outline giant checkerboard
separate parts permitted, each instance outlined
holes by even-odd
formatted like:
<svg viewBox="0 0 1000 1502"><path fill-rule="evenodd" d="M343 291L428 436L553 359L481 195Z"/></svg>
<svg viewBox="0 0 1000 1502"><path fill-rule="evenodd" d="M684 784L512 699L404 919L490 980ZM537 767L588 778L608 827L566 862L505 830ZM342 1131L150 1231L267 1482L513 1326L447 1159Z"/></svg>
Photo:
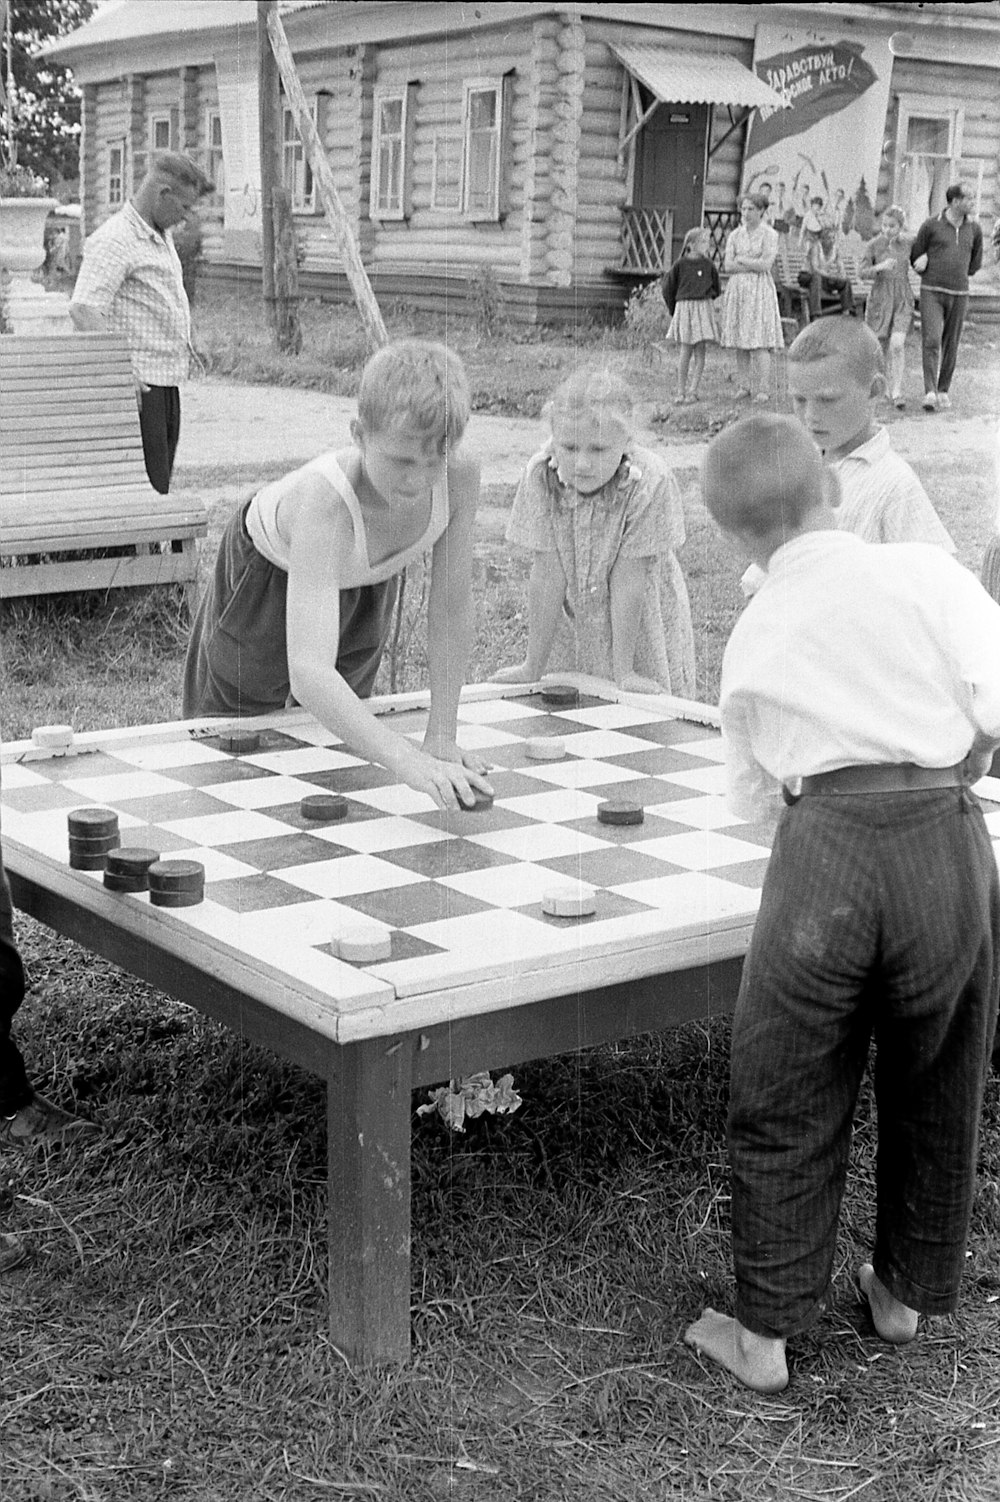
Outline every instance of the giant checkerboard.
<svg viewBox="0 0 1000 1502"><path fill-rule="evenodd" d="M564 989L566 971L596 964L607 982L665 963L664 949L732 932L741 947L758 902L768 855L768 831L741 822L724 807L720 737L712 725L664 715L661 701L614 702L585 693L575 707L555 711L537 693L493 689L460 705L459 741L489 761L496 802L483 812L449 812L350 753L338 739L301 713L283 716L280 727L262 719L260 748L246 755L228 752L213 724L79 738L67 755L18 746L5 753L2 780L3 839L65 866L72 882L100 889L101 872L68 872L67 813L86 804L117 811L122 842L197 861L205 868L205 901L191 908L150 910L148 894L100 894L128 922L153 922L182 945L197 940L235 966L258 961L262 994L280 982L326 1012L330 1036L340 1041L394 1030L404 1010L410 1025L436 1019L442 991L476 1009L534 998L518 978L529 970L543 990ZM391 957L362 967L337 958L337 940L361 920L391 937ZM596 888L597 912L583 919L550 918L541 906L546 891L570 878ZM343 793L349 809L344 819L319 826L300 813L301 798L322 789ZM628 800L644 808L640 825L614 826L598 822L597 807L603 800ZM385 706L396 732L421 739L427 710ZM566 755L555 762L530 759L527 741L550 737L563 741Z"/></svg>
<svg viewBox="0 0 1000 1502"><path fill-rule="evenodd" d="M737 820L725 807L720 739L713 710L664 698L644 699L584 684L577 706L553 710L537 692L483 685L462 694L458 739L491 763L495 800L489 809L448 813L358 758L300 710L255 720L262 743L247 754L228 751L217 720L78 735L66 752L20 742L3 749L0 785L4 858L19 907L327 1082L330 1329L335 1344L359 1362L405 1359L410 1341L409 1172L412 1091L452 1077L630 1036L731 1007L768 860L768 832ZM86 804L116 810L122 842L199 862L205 870L204 900L184 909L153 906L147 895L106 889L101 873L70 868L66 816ZM361 920L390 934L390 957L364 966L339 958L336 940ZM580 919L549 917L541 899L568 878L596 890L596 912ZM427 710L418 695L371 702L400 734L422 738ZM345 795L347 818L320 826L302 817L301 798L325 789ZM642 824L618 826L598 821L599 803L624 800L643 806ZM532 760L527 743L556 735L566 746L559 760Z"/></svg>

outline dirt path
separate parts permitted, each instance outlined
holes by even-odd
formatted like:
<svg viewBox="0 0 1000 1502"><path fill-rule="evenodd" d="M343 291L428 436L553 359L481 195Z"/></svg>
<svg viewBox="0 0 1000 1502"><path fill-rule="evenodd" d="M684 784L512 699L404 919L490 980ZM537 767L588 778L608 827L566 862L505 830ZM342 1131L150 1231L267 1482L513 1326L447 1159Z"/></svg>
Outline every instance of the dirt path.
<svg viewBox="0 0 1000 1502"><path fill-rule="evenodd" d="M204 495L208 504L243 492L240 471L276 463L291 469L328 447L344 443L355 408L352 400L304 390L203 380L190 383L184 390L182 433L177 461L178 481L183 485L185 473L212 466L230 466L233 481ZM544 440L545 428L539 420L475 414L469 424L468 441L481 456L485 498L480 514L481 533L491 538L502 534L510 494L527 459ZM948 414L926 414L920 409L890 416L892 445L919 470L921 462L951 454L966 461L975 459L991 469L996 426L994 417L966 413L960 400ZM638 441L656 450L673 469L696 471L706 445L700 437L686 443L647 423L639 425Z"/></svg>

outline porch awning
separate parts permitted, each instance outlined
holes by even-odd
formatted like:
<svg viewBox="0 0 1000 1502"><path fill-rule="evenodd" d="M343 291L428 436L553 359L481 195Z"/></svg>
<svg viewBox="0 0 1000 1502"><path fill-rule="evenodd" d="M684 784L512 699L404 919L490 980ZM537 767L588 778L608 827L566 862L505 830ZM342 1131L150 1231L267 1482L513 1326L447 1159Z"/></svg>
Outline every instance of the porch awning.
<svg viewBox="0 0 1000 1502"><path fill-rule="evenodd" d="M654 45L637 44L611 44L611 49L625 67L662 102L703 103L784 108L783 98L734 57L683 51Z"/></svg>

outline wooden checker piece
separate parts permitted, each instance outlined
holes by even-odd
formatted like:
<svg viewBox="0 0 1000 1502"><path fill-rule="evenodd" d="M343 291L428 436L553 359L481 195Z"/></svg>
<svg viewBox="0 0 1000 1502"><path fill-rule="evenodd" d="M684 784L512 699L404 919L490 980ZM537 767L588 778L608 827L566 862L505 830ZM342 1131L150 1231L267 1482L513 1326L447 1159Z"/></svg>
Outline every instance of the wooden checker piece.
<svg viewBox="0 0 1000 1502"><path fill-rule="evenodd" d="M70 725L45 725L36 727L32 731L31 735L32 745L38 748L56 750L67 749L74 743L74 728Z"/></svg>
<svg viewBox="0 0 1000 1502"><path fill-rule="evenodd" d="M119 847L107 853L105 862L104 885L110 890L125 892L143 892L149 889L148 871L151 866L160 860L160 852L139 847Z"/></svg>
<svg viewBox="0 0 1000 1502"><path fill-rule="evenodd" d="M72 811L67 815L68 829L70 837L93 838L118 834L119 822L118 814L113 810L96 806L85 806Z"/></svg>
<svg viewBox="0 0 1000 1502"><path fill-rule="evenodd" d="M303 818L311 822L320 823L337 821L347 817L348 807L346 798L339 794L319 793L307 795L300 800L300 812Z"/></svg>
<svg viewBox="0 0 1000 1502"><path fill-rule="evenodd" d="M561 737L531 737L525 744L525 754L530 760L539 761L554 761L563 759L566 754L566 743Z"/></svg>
<svg viewBox="0 0 1000 1502"><path fill-rule="evenodd" d="M117 846L117 836L113 840L110 844L102 844L101 848L84 850L75 847L71 841L69 856L70 869L81 870L104 871L107 853Z"/></svg>
<svg viewBox="0 0 1000 1502"><path fill-rule="evenodd" d="M547 706L564 709L578 707L580 700L580 692L575 686L567 684L549 684L542 687L542 700Z"/></svg>
<svg viewBox="0 0 1000 1502"><path fill-rule="evenodd" d="M177 908L195 905L204 899L204 868L200 863L188 860L158 860L148 867L148 880L151 903L156 906Z"/></svg>
<svg viewBox="0 0 1000 1502"><path fill-rule="evenodd" d="M474 799L473 804L459 803L459 811L469 813L485 812L492 808L494 803L494 794L486 794L478 789L474 789Z"/></svg>
<svg viewBox="0 0 1000 1502"><path fill-rule="evenodd" d="M357 963L372 963L391 958L391 934L384 929L373 926L358 926L340 934L335 941L338 955L342 960Z"/></svg>
<svg viewBox="0 0 1000 1502"><path fill-rule="evenodd" d="M550 916L573 919L591 916L596 913L597 899L596 888L581 882L568 882L548 889L543 895L542 902L543 911Z"/></svg>
<svg viewBox="0 0 1000 1502"><path fill-rule="evenodd" d="M623 826L643 824L644 820L644 811L641 805L623 800L609 800L599 804L597 810L598 821L605 824Z"/></svg>
<svg viewBox="0 0 1000 1502"><path fill-rule="evenodd" d="M249 754L259 750L262 742L261 732L254 730L242 730L238 728L230 728L220 733L219 740L221 750L235 754Z"/></svg>

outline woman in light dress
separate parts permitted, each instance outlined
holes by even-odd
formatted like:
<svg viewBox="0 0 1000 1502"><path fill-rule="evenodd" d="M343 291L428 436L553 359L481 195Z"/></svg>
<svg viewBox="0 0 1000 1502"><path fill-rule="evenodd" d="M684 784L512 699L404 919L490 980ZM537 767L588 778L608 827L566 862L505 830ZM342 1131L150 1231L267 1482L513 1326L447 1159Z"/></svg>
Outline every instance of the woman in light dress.
<svg viewBox="0 0 1000 1502"><path fill-rule="evenodd" d="M728 276L721 312L721 343L736 350L738 397L752 396L755 401L766 404L770 396L770 351L782 347L783 339L780 312L772 268L778 249L778 234L764 220L765 202L760 195L746 195L740 205L742 223L730 235L726 246L724 268Z"/></svg>

